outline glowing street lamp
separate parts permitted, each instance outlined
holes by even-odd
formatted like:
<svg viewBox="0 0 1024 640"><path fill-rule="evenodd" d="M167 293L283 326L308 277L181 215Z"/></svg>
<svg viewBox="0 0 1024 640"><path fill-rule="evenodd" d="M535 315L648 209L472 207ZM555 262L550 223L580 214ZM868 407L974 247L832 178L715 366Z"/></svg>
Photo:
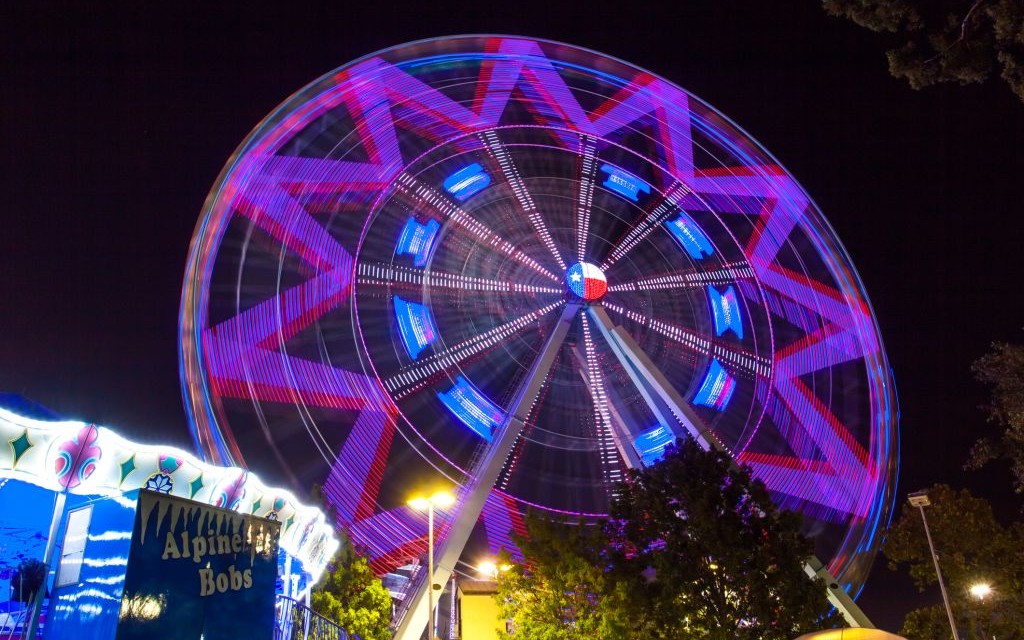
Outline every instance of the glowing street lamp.
<svg viewBox="0 0 1024 640"><path fill-rule="evenodd" d="M969 589L970 594L975 598L981 601L984 601L986 597L992 593L992 589L990 585L986 583L977 583L972 585Z"/></svg>
<svg viewBox="0 0 1024 640"><path fill-rule="evenodd" d="M486 560L477 565L477 570L480 574L493 579L497 577L500 572L504 572L511 569L513 565L507 564L499 564L493 560Z"/></svg>
<svg viewBox="0 0 1024 640"><path fill-rule="evenodd" d="M994 592L989 583L975 583L969 587L969 592L973 598L977 599L980 602L984 603L985 599ZM980 635L983 639L987 637L985 633L984 625L979 619L978 624Z"/></svg>
<svg viewBox="0 0 1024 640"><path fill-rule="evenodd" d="M455 503L455 497L449 492L441 491L433 494L428 497L418 496L409 500L408 505L419 511L427 511L428 515L428 634L430 639L435 639L434 622L434 564L433 560L434 540L434 507L448 507Z"/></svg>

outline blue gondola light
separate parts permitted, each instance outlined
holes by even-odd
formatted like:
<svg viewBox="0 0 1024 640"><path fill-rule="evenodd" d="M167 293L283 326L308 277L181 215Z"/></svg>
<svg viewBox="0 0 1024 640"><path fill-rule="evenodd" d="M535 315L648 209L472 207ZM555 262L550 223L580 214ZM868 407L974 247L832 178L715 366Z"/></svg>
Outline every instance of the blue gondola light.
<svg viewBox="0 0 1024 640"><path fill-rule="evenodd" d="M649 194L652 191L650 185L636 176L623 170L608 164L603 164L599 169L608 176L603 184L604 187L636 203L639 198L639 193Z"/></svg>
<svg viewBox="0 0 1024 640"><path fill-rule="evenodd" d="M735 379L728 373L717 359L713 359L710 365L702 383L693 400L693 404L712 408L723 412L730 400L735 389Z"/></svg>
<svg viewBox="0 0 1024 640"><path fill-rule="evenodd" d="M682 211L675 220L666 222L665 226L675 239L694 260L700 260L706 257L710 257L714 252L713 246L707 237L693 220Z"/></svg>
<svg viewBox="0 0 1024 640"><path fill-rule="evenodd" d="M438 221L431 219L424 224L418 223L414 216L410 216L400 234L396 248L396 255L411 255L415 266L420 267L425 266L435 243L440 226Z"/></svg>
<svg viewBox="0 0 1024 640"><path fill-rule="evenodd" d="M394 300L394 309L401 337L406 350L411 358L415 360L428 345L436 339L437 333L430 310L424 305L407 301L395 295Z"/></svg>
<svg viewBox="0 0 1024 640"><path fill-rule="evenodd" d="M444 189L458 200L462 202L484 189L491 183L491 178L479 163L473 163L450 175L443 183Z"/></svg>
<svg viewBox="0 0 1024 640"><path fill-rule="evenodd" d="M721 336L727 331L732 331L737 338L743 339L743 326L739 302L733 287L729 285L721 294L714 286L708 286L708 295L713 314L716 336Z"/></svg>
<svg viewBox="0 0 1024 640"><path fill-rule="evenodd" d="M439 393L438 397L448 410L461 422L475 433L490 442L494 428L501 424L504 420L504 413L464 377L458 375L455 385L446 392Z"/></svg>

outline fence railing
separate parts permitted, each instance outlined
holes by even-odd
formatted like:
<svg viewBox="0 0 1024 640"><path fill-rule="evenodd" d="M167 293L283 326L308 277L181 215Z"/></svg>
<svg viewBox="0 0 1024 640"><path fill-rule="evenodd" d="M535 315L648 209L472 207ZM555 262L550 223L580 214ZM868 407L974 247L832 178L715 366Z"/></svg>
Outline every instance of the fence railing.
<svg viewBox="0 0 1024 640"><path fill-rule="evenodd" d="M274 634L274 640L359 640L358 636L348 633L335 623L307 607L303 603L278 594L275 605L276 610Z"/></svg>

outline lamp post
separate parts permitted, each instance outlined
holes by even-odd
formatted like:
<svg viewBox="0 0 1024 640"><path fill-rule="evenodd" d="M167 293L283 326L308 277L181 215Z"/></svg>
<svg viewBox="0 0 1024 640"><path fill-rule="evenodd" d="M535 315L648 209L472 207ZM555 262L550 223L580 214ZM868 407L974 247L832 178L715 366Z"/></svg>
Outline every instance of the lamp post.
<svg viewBox="0 0 1024 640"><path fill-rule="evenodd" d="M948 596L940 570L938 557L935 551L925 515L924 508L931 504L926 491L923 490L912 493L908 495L908 500L911 506L919 508L926 535L936 572L944 604L948 617L952 633L953 640L960 640Z"/></svg>
<svg viewBox="0 0 1024 640"><path fill-rule="evenodd" d="M415 497L408 502L409 506L420 511L427 511L428 515L428 627L428 640L435 640L434 621L434 564L433 560L434 542L434 507L446 507L451 505L455 502L455 498L451 493L442 491L434 493L428 497Z"/></svg>
<svg viewBox="0 0 1024 640"><path fill-rule="evenodd" d="M513 567L509 564L500 564L495 560L488 559L481 562L476 568L478 573L492 579L496 579L500 573L507 571Z"/></svg>
<svg viewBox="0 0 1024 640"><path fill-rule="evenodd" d="M972 596L980 601L984 601L986 597L992 593L992 590L990 585L986 583L975 583L969 589L969 591Z"/></svg>

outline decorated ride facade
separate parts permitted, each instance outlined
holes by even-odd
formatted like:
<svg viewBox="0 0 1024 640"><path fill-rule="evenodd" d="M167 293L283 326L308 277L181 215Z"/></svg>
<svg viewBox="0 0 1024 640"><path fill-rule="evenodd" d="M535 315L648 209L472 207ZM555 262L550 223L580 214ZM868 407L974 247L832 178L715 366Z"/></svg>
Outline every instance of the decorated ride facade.
<svg viewBox="0 0 1024 640"><path fill-rule="evenodd" d="M36 633L53 640L87 630L91 638L153 637L154 625L196 625L195 637L220 637L215 628L229 626L233 634L243 623L252 625L251 637L272 637L275 594L302 601L339 545L321 510L301 503L291 492L268 485L245 468L213 466L176 447L133 443L109 429L85 422L62 420L37 406L8 399L0 407L0 450L0 636ZM44 587L36 598L25 590L29 568L45 564Z"/></svg>

